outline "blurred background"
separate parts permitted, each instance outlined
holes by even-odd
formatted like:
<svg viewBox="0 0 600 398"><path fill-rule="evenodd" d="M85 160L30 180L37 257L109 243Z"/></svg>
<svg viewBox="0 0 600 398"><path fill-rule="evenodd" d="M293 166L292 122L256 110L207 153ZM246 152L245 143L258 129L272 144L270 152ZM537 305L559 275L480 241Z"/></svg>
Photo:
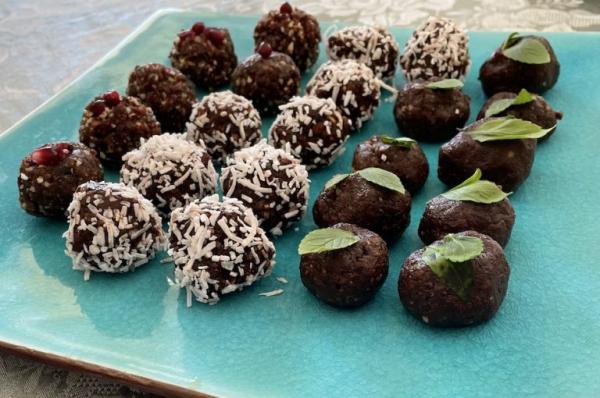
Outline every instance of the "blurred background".
<svg viewBox="0 0 600 398"><path fill-rule="evenodd" d="M0 134L84 72L154 12L162 7L191 8L202 11L229 14L259 15L280 5L281 0L202 0L198 1L138 0L131 2L116 0L77 1L73 0L1 0L0 6ZM502 31L589 31L600 30L600 1L595 0L317 0L291 2L323 20L392 26L414 27L430 15L450 17L469 30ZM51 367L0 352L0 398L70 397L152 397L107 380Z"/></svg>

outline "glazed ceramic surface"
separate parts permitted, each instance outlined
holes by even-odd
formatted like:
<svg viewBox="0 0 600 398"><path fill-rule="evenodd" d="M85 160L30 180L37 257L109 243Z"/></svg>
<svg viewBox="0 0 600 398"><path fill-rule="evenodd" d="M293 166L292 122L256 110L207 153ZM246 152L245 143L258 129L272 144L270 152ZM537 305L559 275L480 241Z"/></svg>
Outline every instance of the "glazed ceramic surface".
<svg viewBox="0 0 600 398"><path fill-rule="evenodd" d="M82 273L71 270L71 260L63 254L65 221L30 217L19 208L16 180L20 161L34 146L61 139L76 139L82 109L95 94L114 88L124 91L129 71L137 64L152 62L168 63L168 51L177 32L200 19L208 25L229 27L240 60L252 53L252 30L257 19L170 11L157 14L81 78L0 137L0 319L0 341L108 367L209 394L246 397L450 396L473 397L528 395L550 397L591 396L600 391L600 293L598 209L600 170L597 158L600 141L598 112L600 77L598 73L600 34L547 33L562 64L560 81L545 97L566 115L552 138L539 146L531 176L511 198L518 217L506 254L511 266L510 288L497 317L480 327L445 330L431 329L410 316L400 304L396 288L399 271L406 256L422 246L415 231L427 200L447 189L436 178L438 144L423 144L432 169L424 189L414 197L411 225L390 251L390 275L374 301L356 310L336 310L316 300L300 283L296 250L299 240L315 226L310 212L298 225L276 240L277 265L272 276L237 294L226 296L218 305L185 307L185 295L165 282L173 267L155 260L129 275L94 275L85 283ZM349 171L354 146L375 133L398 134L392 115L392 103L384 101L371 121L349 140L345 154L331 166L311 173L311 205L325 181L334 174ZM506 36L500 33L471 33L473 66L464 89L471 98L471 120L485 99L476 76L480 64ZM283 295L267 298L257 294L283 287ZM399 42L404 43L411 31L393 30ZM283 285L274 277L284 276L290 283ZM273 119L266 119L263 128L265 134ZM108 172L109 179L116 180L116 173Z"/></svg>

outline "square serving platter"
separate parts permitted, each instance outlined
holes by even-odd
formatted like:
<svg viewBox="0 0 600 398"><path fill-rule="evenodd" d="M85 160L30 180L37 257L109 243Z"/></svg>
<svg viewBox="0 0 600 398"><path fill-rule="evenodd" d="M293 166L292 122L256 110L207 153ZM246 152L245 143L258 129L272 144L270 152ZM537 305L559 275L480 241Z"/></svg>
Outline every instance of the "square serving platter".
<svg viewBox="0 0 600 398"><path fill-rule="evenodd" d="M518 217L506 253L511 269L509 291L497 317L482 326L459 329L433 329L412 318L399 304L396 280L405 257L422 246L415 231L427 200L446 190L436 177L438 144L423 144L432 171L423 190L413 197L412 224L390 250L390 275L374 301L356 310L338 310L319 302L301 285L296 244L314 226L310 209L322 185L331 175L349 170L354 146L375 133L398 134L392 115L392 102L384 101L373 118L346 144L346 152L331 166L312 172L309 214L296 226L276 240L277 264L272 276L239 293L225 297L218 305L185 307L185 296L165 282L173 267L155 260L129 275L95 275L86 283L81 273L71 270L71 261L63 254L65 221L30 217L19 208L16 180L20 161L33 147L59 139L76 139L82 108L96 94L112 88L124 91L129 73L136 64L155 62L169 64L167 56L175 34L198 20L230 29L240 61L253 52L252 31L258 18L204 14L168 9L155 14L95 66L0 137L0 347L56 364L98 373L160 393L171 395L254 397L400 397L597 396L600 392L600 247L599 209L600 195L600 111L600 33L547 33L562 64L560 80L545 98L565 115L553 137L539 146L531 176L511 198ZM473 64L464 89L471 98L471 121L485 99L476 76L480 65L507 34L472 32L470 47ZM391 28L402 46L411 30ZM267 298L257 294L283 287L283 295ZM274 277L283 276L290 282L282 286ZM109 171L107 179L115 181L118 174ZM267 131L272 119L265 119L263 133ZM326 58L322 47L319 64ZM321 22L322 32L331 25Z"/></svg>

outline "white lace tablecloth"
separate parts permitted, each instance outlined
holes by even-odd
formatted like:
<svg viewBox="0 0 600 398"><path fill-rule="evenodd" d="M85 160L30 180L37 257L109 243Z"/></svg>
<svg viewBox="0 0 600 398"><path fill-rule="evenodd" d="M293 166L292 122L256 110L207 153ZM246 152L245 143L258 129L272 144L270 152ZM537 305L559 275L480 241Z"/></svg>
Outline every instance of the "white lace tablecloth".
<svg viewBox="0 0 600 398"><path fill-rule="evenodd" d="M0 132L5 130L86 70L157 9L168 7L191 8L223 13L256 14L279 6L282 0L201 0L197 1L139 0L132 1L112 0L83 1L79 0L1 0L0 6ZM471 30L547 30L551 31L600 30L600 1L596 0L313 0L306 1L299 0L291 2L322 19L384 25L414 26L431 14L451 17ZM0 352L0 398L73 397L117 397L150 396L103 379L51 367Z"/></svg>

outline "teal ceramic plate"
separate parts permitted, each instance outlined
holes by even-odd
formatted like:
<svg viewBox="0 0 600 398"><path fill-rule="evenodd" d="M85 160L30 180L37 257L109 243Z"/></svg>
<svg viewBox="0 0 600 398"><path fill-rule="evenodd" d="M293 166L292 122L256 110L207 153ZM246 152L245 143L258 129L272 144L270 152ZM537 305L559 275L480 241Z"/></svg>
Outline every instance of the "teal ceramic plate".
<svg viewBox="0 0 600 398"><path fill-rule="evenodd" d="M128 275L95 275L86 283L81 273L70 270L71 262L63 253L65 222L30 217L18 207L16 178L20 159L35 146L59 139L76 139L81 110L91 97L110 88L125 89L129 71L137 64L152 62L168 63L167 55L176 32L198 20L230 28L240 60L251 53L254 18L197 14L192 12L167 11L158 13L81 78L0 137L0 334L1 346L57 362L99 372L163 392L176 393L191 392L242 397L458 396L462 397L533 396L547 397L592 396L600 392L600 294L598 206L600 199L598 151L600 144L598 107L600 103L600 34L547 33L563 65L558 85L546 95L552 105L566 114L553 138L539 146L531 177L511 198L518 217L506 254L512 268L509 291L497 317L483 326L448 330L431 329L408 315L399 302L395 284L405 256L421 246L415 230L426 201L445 189L436 176L438 145L423 145L433 170L424 189L414 197L411 226L391 250L391 271L381 291L371 303L353 311L336 310L314 299L300 283L296 248L301 237L315 226L310 215L276 242L278 262L273 276L212 306L198 304L186 309L184 296L165 282L172 266L153 262ZM311 204L326 180L333 174L348 170L355 145L375 133L397 133L392 116L392 103L384 102L371 122L349 140L345 154L330 167L312 173ZM473 65L464 90L472 97L472 119L484 100L477 76L478 66L505 37L504 33L470 33ZM283 295L267 298L257 294L279 288L286 289ZM410 31L394 29L398 42L404 43ZM282 286L274 276L284 276L290 283Z"/></svg>

